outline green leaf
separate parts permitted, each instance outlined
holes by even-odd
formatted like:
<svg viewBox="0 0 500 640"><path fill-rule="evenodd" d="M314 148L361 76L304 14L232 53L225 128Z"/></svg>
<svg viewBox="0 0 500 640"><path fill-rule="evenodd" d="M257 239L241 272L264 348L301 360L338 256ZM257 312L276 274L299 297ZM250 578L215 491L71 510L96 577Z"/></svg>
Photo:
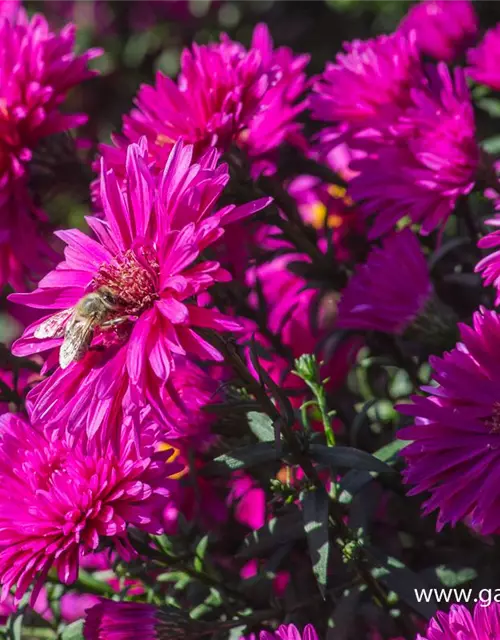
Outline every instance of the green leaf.
<svg viewBox="0 0 500 640"><path fill-rule="evenodd" d="M274 431L273 422L267 414L250 410L247 414L248 423L251 431L257 438L260 442L270 442L274 441Z"/></svg>
<svg viewBox="0 0 500 640"><path fill-rule="evenodd" d="M24 608L15 613L9 617L7 624L7 632L6 636L8 640L22 640L22 631L24 612Z"/></svg>
<svg viewBox="0 0 500 640"><path fill-rule="evenodd" d="M194 560L193 564L196 571L202 572L204 567L204 558L207 550L208 544L208 535L205 535L198 543L196 547Z"/></svg>
<svg viewBox="0 0 500 640"><path fill-rule="evenodd" d="M330 549L328 524L329 510L329 499L325 490L319 488L309 491L304 491L301 495L301 501L303 509L304 527L308 543L313 570L321 594L324 598L327 585L327 577L329 553Z"/></svg>
<svg viewBox="0 0 500 640"><path fill-rule="evenodd" d="M484 111L491 117L496 118L500 117L500 100L493 98L483 98L477 101L477 106Z"/></svg>
<svg viewBox="0 0 500 640"><path fill-rule="evenodd" d="M83 632L84 620L82 619L73 622L65 627L61 635L61 640L84 640Z"/></svg>
<svg viewBox="0 0 500 640"><path fill-rule="evenodd" d="M340 488L339 501L343 504L349 504L352 500L353 496L355 495L368 484L378 476L377 472L371 472L363 470L350 470L343 478L340 484ZM399 451L407 445L408 441L396 439L373 453L373 457L389 465L393 465L397 461Z"/></svg>
<svg viewBox="0 0 500 640"><path fill-rule="evenodd" d="M312 444L310 447L310 454L313 459L322 464L329 467L338 468L356 469L379 472L380 473L393 473L393 469L382 461L367 452L355 448L342 446L328 447L324 445Z"/></svg>
<svg viewBox="0 0 500 640"><path fill-rule="evenodd" d="M379 566L372 571L373 575L383 583L417 613L427 619L430 619L436 612L438 608L437 602L432 596L432 590L429 584L418 575L409 569L399 560L378 549L371 547L370 551ZM426 603L423 599L420 603L415 596L416 591L420 592L424 590L431 594L431 601Z"/></svg>
<svg viewBox="0 0 500 640"><path fill-rule="evenodd" d="M273 518L267 522L264 526L250 534L245 540L242 548L238 551L237 556L242 558L253 557L264 554L290 542L303 538L305 534L302 516L298 509L294 506L294 510L278 518Z"/></svg>
<svg viewBox="0 0 500 640"><path fill-rule="evenodd" d="M441 565L436 567L435 571L441 583L446 587L452 588L474 580L478 575L476 571L471 567L459 569L455 571L445 565Z"/></svg>
<svg viewBox="0 0 500 640"><path fill-rule="evenodd" d="M482 141L481 145L483 149L487 152L491 154L496 155L500 153L500 135L495 135Z"/></svg>
<svg viewBox="0 0 500 640"><path fill-rule="evenodd" d="M235 470L251 467L259 464L278 460L279 456L274 443L268 442L261 442L259 443L250 445L236 449L226 454L219 456L205 466L203 470L204 475L220 475L231 472Z"/></svg>

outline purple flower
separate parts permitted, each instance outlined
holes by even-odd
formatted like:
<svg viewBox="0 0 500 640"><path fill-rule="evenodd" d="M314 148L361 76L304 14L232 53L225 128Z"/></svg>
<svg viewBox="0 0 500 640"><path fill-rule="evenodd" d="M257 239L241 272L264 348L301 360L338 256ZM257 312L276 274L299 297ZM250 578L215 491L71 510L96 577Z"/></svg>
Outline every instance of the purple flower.
<svg viewBox="0 0 500 640"><path fill-rule="evenodd" d="M281 625L276 632L261 631L258 636L258 640L319 640L317 633L311 624L306 625L302 633L300 633L295 625L290 624L288 625ZM247 637L248 640L257 640L257 636L253 634Z"/></svg>
<svg viewBox="0 0 500 640"><path fill-rule="evenodd" d="M83 633L85 640L171 640L179 638L197 638L207 635L207 629L206 625L190 618L184 610L171 607L165 608L160 608L147 604L131 602L117 602L103 599L100 603L87 610ZM316 640L314 637L307 640ZM200 628L204 632L200 634Z"/></svg>
<svg viewBox="0 0 500 640"><path fill-rule="evenodd" d="M493 285L497 290L496 305L500 304L500 250L497 250L480 260L475 267L475 271L481 273L484 280L484 285L487 286ZM498 247L500 244L500 230L496 230L485 236L478 241L478 247L482 249L489 249ZM487 220L486 223L496 227L500 227L500 216L496 216L498 217Z"/></svg>
<svg viewBox="0 0 500 640"><path fill-rule="evenodd" d="M439 226L443 225L455 208L458 198L468 194L473 188L479 161L479 149L475 137L474 112L463 70L456 68L452 77L444 64L429 69L428 85L412 91L412 104L391 128L392 136L387 138L366 157L353 162L353 167L359 172L349 184L349 195L360 204L360 209L366 216L375 216L374 224L370 232L370 237L377 237L391 230L402 217L409 215L413 223L421 224L421 233L426 235Z"/></svg>
<svg viewBox="0 0 500 640"><path fill-rule="evenodd" d="M474 44L478 36L479 27L473 4L470 0L426 0L413 6L399 26L399 32L406 33L415 31L417 47L424 53L437 59L450 63L463 54L468 47Z"/></svg>
<svg viewBox="0 0 500 640"><path fill-rule="evenodd" d="M161 638L170 638L177 637L177 633L173 635L157 633L159 608L148 604L125 602L116 602L109 600L103 600L86 611L84 630L84 640L134 640L138 639L145 640L157 640Z"/></svg>
<svg viewBox="0 0 500 640"><path fill-rule="evenodd" d="M415 44L414 34L405 35L395 34L390 36L380 36L375 39L364 41L357 40L344 44L345 52L337 55L335 63L327 63L325 70L315 82L310 100L310 107L314 118L323 122L334 123L335 127L327 127L320 133L320 147L325 154L346 139L352 144L355 136L366 138L379 136L381 131L385 131L411 102L410 91L412 87L418 86L423 76L420 60Z"/></svg>
<svg viewBox="0 0 500 640"><path fill-rule="evenodd" d="M229 178L226 164L217 165L218 155L214 149L196 163L192 162L193 148L179 141L172 150L162 174L153 174L147 164L148 150L146 141L128 146L125 172L126 180L123 186L104 161L101 178L101 195L105 218L87 218L96 238L88 237L78 230L62 231L57 234L66 244L65 261L43 278L37 290L28 294L14 294L11 298L16 302L49 310L51 315L30 325L13 347L13 354L23 355L50 350L46 371L60 364L53 374L33 389L28 399L31 418L34 424L54 422L64 429L83 429L91 438L103 424L117 428L123 419L134 419L136 426L145 419L156 419L167 426L170 420L167 409L169 380L179 358L192 357L204 360L223 360L219 351L199 334L198 329L210 329L220 332L240 329L240 323L216 310L196 304L197 297L218 282L227 282L232 277L217 262L204 259L201 254L224 234L224 225L256 212L270 202L266 198L240 207L230 205L214 212L214 206ZM100 322L94 322L83 333L81 313L97 295L100 300Z"/></svg>
<svg viewBox="0 0 500 640"><path fill-rule="evenodd" d="M123 134L114 138L116 147L102 146L102 153L112 165L118 160L129 142L136 142L142 135L148 138L150 154L161 169L174 143L180 139L193 145L197 157L213 145L223 152L233 143L245 148L256 163L258 171L273 171L274 163L270 154L284 141L294 142L302 129L295 119L305 108L305 103L297 101L306 88L305 68L309 56L294 56L288 48L274 48L267 26L260 24L255 28L251 47L249 51L223 34L220 43L203 46L193 45L191 49L185 49L181 56L181 72L177 82L158 72L155 87L147 85L141 87L135 102L137 108L124 118Z"/></svg>
<svg viewBox="0 0 500 640"><path fill-rule="evenodd" d="M424 504L424 515L439 509L438 530L448 523L453 525L464 519L475 529L485 535L500 531L500 498L498 473L500 457L500 316L490 310L482 309L473 315L473 326L460 325L461 341L454 349L443 356L430 358L435 386L422 387L428 396L412 396L413 404L403 404L398 407L399 412L416 417L415 424L399 431L398 438L414 441L401 451L408 465L404 473L406 482L414 486L409 495L430 491L430 497Z"/></svg>
<svg viewBox="0 0 500 640"><path fill-rule="evenodd" d="M11 20L16 18L21 6L20 0L0 0L0 19L7 18Z"/></svg>
<svg viewBox="0 0 500 640"><path fill-rule="evenodd" d="M45 19L37 14L30 21L20 9L16 20L0 18L0 273L0 287L7 282L17 289L26 289L27 281L46 272L56 256L41 233L48 222L46 214L33 204L28 188L29 164L38 143L44 138L72 128L85 122L87 118L84 114L65 115L60 108L69 90L96 73L87 69L89 60L101 52L93 49L78 57L74 52L75 27L69 24L58 34L51 32Z"/></svg>
<svg viewBox="0 0 500 640"><path fill-rule="evenodd" d="M500 637L500 605L493 603L486 607L483 603L477 603L472 614L462 605L457 604L453 605L448 613L438 612L431 621L424 636L418 634L416 640L486 640Z"/></svg>
<svg viewBox="0 0 500 640"><path fill-rule="evenodd" d="M36 429L14 414L4 414L0 419L0 569L1 597L5 598L15 584L15 599L20 599L31 584L36 584L30 600L34 602L50 568L55 565L59 579L67 585L75 581L78 574L79 556L95 551L104 538L111 539L120 553L129 560L134 553L127 539L127 526L132 525L151 533L163 533L162 514L165 500L176 487L176 481L167 477L179 471L177 464L167 462L168 453L155 452L156 440L153 433L149 443L137 451L129 430L123 428L118 441L101 443L96 439L84 448L82 440L52 436Z"/></svg>
<svg viewBox="0 0 500 640"><path fill-rule="evenodd" d="M357 267L342 295L339 305L336 326L349 329L376 330L388 333L401 334L423 309L431 295L432 289L427 264L419 243L413 232L407 228L384 239L381 247L373 247L365 263Z"/></svg>
<svg viewBox="0 0 500 640"><path fill-rule="evenodd" d="M476 48L470 49L467 53L467 61L470 66L467 68L467 72L470 77L477 82L488 86L495 90L500 90L500 23L488 30L479 44Z"/></svg>

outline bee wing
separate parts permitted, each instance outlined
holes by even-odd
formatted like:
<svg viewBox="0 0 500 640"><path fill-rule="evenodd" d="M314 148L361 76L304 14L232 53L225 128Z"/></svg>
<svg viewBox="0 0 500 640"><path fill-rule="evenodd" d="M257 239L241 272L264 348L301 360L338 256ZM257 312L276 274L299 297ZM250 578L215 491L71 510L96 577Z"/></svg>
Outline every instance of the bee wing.
<svg viewBox="0 0 500 640"><path fill-rule="evenodd" d="M80 360L89 348L92 339L94 328L94 322L92 318L79 318L74 316L67 325L64 336L64 340L59 353L59 364L62 369L66 368L74 361Z"/></svg>
<svg viewBox="0 0 500 640"><path fill-rule="evenodd" d="M34 337L40 339L56 338L63 337L65 333L65 327L67 322L74 312L74 308L69 308L53 315L37 326L34 332Z"/></svg>

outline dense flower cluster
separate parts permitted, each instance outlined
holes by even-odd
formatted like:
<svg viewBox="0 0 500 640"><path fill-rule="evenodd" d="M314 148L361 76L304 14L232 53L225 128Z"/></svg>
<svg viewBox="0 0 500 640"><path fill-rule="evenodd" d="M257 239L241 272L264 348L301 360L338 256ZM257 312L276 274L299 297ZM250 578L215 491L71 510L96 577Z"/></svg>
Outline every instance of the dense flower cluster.
<svg viewBox="0 0 500 640"><path fill-rule="evenodd" d="M80 55L74 54L75 28L70 24L58 34L53 33L41 14L28 19L24 11L6 2L0 13L0 278L0 284L10 283L15 288L24 289L28 279L42 276L56 256L41 233L48 222L46 215L32 198L29 188L30 161L37 146L43 139L83 124L87 119L86 114L64 114L61 107L69 90L96 74L87 68L89 60L101 53L93 48Z"/></svg>
<svg viewBox="0 0 500 640"><path fill-rule="evenodd" d="M120 158L129 142L137 142L141 136L147 136L150 152L159 167L163 166L173 145L179 139L193 145L197 156L213 146L224 152L233 143L245 149L255 164L256 171L273 172L274 165L272 153L284 142L301 144L301 128L296 119L306 106L300 99L306 87L306 77L304 71L308 61L308 55L295 56L285 47L275 49L267 27L261 23L254 30L251 49L247 50L224 34L219 43L185 49L181 56L181 71L177 83L158 71L155 86L142 85L136 100L136 108L124 120L122 136L114 136L115 147L102 146L103 156L112 164L121 162Z"/></svg>
<svg viewBox="0 0 500 640"><path fill-rule="evenodd" d="M206 153L197 164L192 161L193 148L179 141L172 150L164 170L159 176L153 175L147 164L148 143L144 140L128 147L125 173L127 180L124 194L114 171L103 162L101 177L101 194L105 218L87 218L95 236L94 240L77 230L57 232L66 245L64 261L40 281L38 289L32 293L11 295L11 299L27 305L56 311L55 315L32 324L13 346L13 352L21 356L52 349L52 365L59 358L59 368L30 394L31 418L34 424L49 422L75 433L84 430L89 438L102 429L111 434L122 420L142 421L144 413L166 427L173 422L168 412L169 378L176 365L176 356L218 361L222 359L219 351L198 332L197 328L231 331L240 329L240 323L212 308L198 306L189 302L218 282L227 282L232 277L216 261L198 259L204 250L222 236L226 224L249 215L265 206L267 199L238 207L230 205L215 212L213 206L228 180L226 165L217 165L218 155L216 150ZM67 342L68 325L74 322L75 307L87 294L111 292L105 319L111 323L109 330L100 323L91 328L83 351Z"/></svg>

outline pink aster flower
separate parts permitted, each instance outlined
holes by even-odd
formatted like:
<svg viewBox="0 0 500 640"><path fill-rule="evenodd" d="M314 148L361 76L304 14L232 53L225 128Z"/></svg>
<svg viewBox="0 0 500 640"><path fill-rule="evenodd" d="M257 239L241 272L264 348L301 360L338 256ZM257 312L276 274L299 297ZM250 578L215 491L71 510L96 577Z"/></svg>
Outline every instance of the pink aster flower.
<svg viewBox="0 0 500 640"><path fill-rule="evenodd" d="M69 90L96 73L87 69L88 61L100 53L95 48L78 57L74 52L75 28L70 24L58 34L51 33L44 17L36 15L30 21L21 9L16 20L0 19L0 285L8 282L17 289L25 288L27 278L44 274L55 255L41 235L48 222L44 213L33 204L28 190L29 164L37 145L43 138L70 129L87 121L84 114L63 115L60 108Z"/></svg>
<svg viewBox="0 0 500 640"><path fill-rule="evenodd" d="M469 0L425 0L414 5L400 24L399 31L405 33L415 31L418 48L424 53L437 59L450 63L464 53L468 47L474 44L478 36L479 26L473 3Z"/></svg>
<svg viewBox="0 0 500 640"><path fill-rule="evenodd" d="M11 20L15 19L20 9L21 5L20 0L0 0L0 19L7 18Z"/></svg>
<svg viewBox="0 0 500 640"><path fill-rule="evenodd" d="M411 88L419 85L423 77L420 59L416 48L414 35L394 34L390 36L380 36L372 40L361 41L357 40L344 45L345 53L338 53L335 63L328 63L323 74L316 79L310 99L310 106L313 118L328 123L334 123L335 127L327 127L320 133L320 147L324 153L329 153L331 149L347 139L352 144L354 136L372 137L385 130L411 102L410 95Z"/></svg>
<svg viewBox="0 0 500 640"><path fill-rule="evenodd" d="M13 346L13 353L20 356L50 349L47 370L57 364L58 351L60 367L29 394L31 417L34 424L55 422L71 431L82 426L90 437L104 424L119 426L122 419L135 418L137 426L147 415L169 425L167 388L176 357L190 356L204 360L221 361L223 355L197 332L200 328L221 331L239 330L240 324L215 309L198 306L195 299L217 282L226 282L231 277L218 263L201 257L202 252L224 233L224 225L258 211L270 201L264 199L239 207L231 205L214 212L214 205L229 178L226 164L217 166L218 154L214 149L193 165L192 158L193 148L180 142L174 146L162 174L153 176L146 163L147 143L143 139L139 145L130 145L127 152L125 192L121 191L116 175L104 162L100 184L105 218L89 218L88 222L96 237L92 238L77 230L57 232L66 245L65 260L41 281L37 290L28 294L14 294L12 300L28 305L46 309L55 314L32 324ZM87 334L81 349L81 341L70 341L75 307L87 294L95 293L104 298L105 311Z"/></svg>
<svg viewBox="0 0 500 640"><path fill-rule="evenodd" d="M306 103L297 101L306 88L305 68L309 56L294 56L288 48L274 48L267 26L260 24L255 29L250 50L222 35L220 43L203 46L193 45L191 49L185 49L181 56L181 72L177 82L158 72L155 86L142 85L136 99L136 108L124 120L122 135L113 138L117 148L102 146L102 153L110 163L118 162L128 142L135 142L143 135L147 137L151 155L161 168L174 143L180 139L194 145L197 156L212 145L225 152L233 142L245 148L258 165L257 171L273 171L273 161L269 155L284 141L295 141L302 127L295 121L298 114L304 110Z"/></svg>
<svg viewBox="0 0 500 640"><path fill-rule="evenodd" d="M467 53L467 61L469 65L467 69L467 73L474 81L488 86L497 91L500 90L500 23L488 30L479 44L476 48L469 49Z"/></svg>
<svg viewBox="0 0 500 640"><path fill-rule="evenodd" d="M83 633L85 640L139 640L170 640L174 638L188 638L199 637L207 635L207 628L205 624L189 618L187 612L173 607L159 608L148 604L132 602L118 602L107 600L102 601L87 611ZM200 629L204 632L200 634Z"/></svg>
<svg viewBox="0 0 500 640"><path fill-rule="evenodd" d="M499 392L500 374L500 317L492 311L482 309L474 314L472 327L460 324L461 342L441 358L433 356L430 361L436 386L423 387L429 396L413 396L413 404L403 404L398 407L399 412L416 417L415 424L398 432L398 438L414 441L401 451L406 461L405 479L408 484L415 485L410 494L429 492L431 497L424 503L425 515L438 508L438 530L448 523L453 525L464 519L476 530L485 535L500 531L498 477L500 442L500 396Z"/></svg>
<svg viewBox="0 0 500 640"><path fill-rule="evenodd" d="M462 69L456 68L452 76L444 64L440 64L428 71L428 86L412 91L412 103L391 129L392 137L386 139L369 156L357 160L353 165L359 173L349 184L349 194L359 205L361 211L368 216L375 216L374 224L370 232L370 237L377 237L391 230L403 216L409 215L413 222L421 225L421 233L425 235L444 224L454 209L459 198L469 193L474 186L479 160L479 149L475 137L474 112L464 74Z"/></svg>
<svg viewBox="0 0 500 640"><path fill-rule="evenodd" d="M496 305L500 304L500 250L497 249L490 254L479 261L474 270L482 274L485 286L493 286L497 289ZM482 249L487 249L498 248L500 245L500 229L490 233L479 240L477 245ZM500 216L486 221L486 223L496 227L500 227Z"/></svg>
<svg viewBox="0 0 500 640"><path fill-rule="evenodd" d="M261 631L257 637L255 634L248 636L248 640L319 640L318 635L312 624L306 625L301 633L294 624L287 625L281 625L275 632Z"/></svg>
<svg viewBox="0 0 500 640"><path fill-rule="evenodd" d="M382 331L388 333L401 334L423 309L432 292L432 287L426 261L417 238L410 229L406 229L385 238L381 247L374 246L364 264L357 267L342 295L338 308L337 326L341 328Z"/></svg>
<svg viewBox="0 0 500 640"><path fill-rule="evenodd" d="M289 192L296 200L302 219L320 232L320 250L327 250L327 245L325 235L325 228L330 230L336 260L341 262L347 260L351 257L352 249L364 234L365 226L365 221L356 209L352 206L352 202L346 194L346 189L334 184L326 184L317 177L303 175L293 179L288 188Z"/></svg>
<svg viewBox="0 0 500 640"><path fill-rule="evenodd" d="M79 441L59 437L53 432L44 434L13 414L4 414L0 419L0 580L3 599L15 585L15 596L18 601L33 582L32 602L36 598L50 568L54 566L62 583L69 584L77 578L80 555L95 551L104 538L109 538L124 558L130 558L134 552L127 539L127 526L132 525L155 535L162 532L162 511L165 500L176 487L177 482L167 477L178 471L178 465L167 465L166 454L156 453L154 438L138 452L129 430L123 429L116 444L95 441L86 447Z"/></svg>
<svg viewBox="0 0 500 640"><path fill-rule="evenodd" d="M488 607L481 603L476 603L472 615L464 605L457 604L453 605L448 613L438 612L431 621L424 635L418 635L416 640L483 640L500 637L500 605L492 602Z"/></svg>
<svg viewBox="0 0 500 640"><path fill-rule="evenodd" d="M169 628L165 626L165 636L157 627L161 626L162 620L160 609L152 605L139 603L125 602L118 602L102 599L100 603L87 610L85 619L84 632L84 640L135 640L139 638L143 640L154 640L165 639L174 637L169 632ZM177 629L179 633L183 629ZM172 627L170 631L175 631Z"/></svg>

